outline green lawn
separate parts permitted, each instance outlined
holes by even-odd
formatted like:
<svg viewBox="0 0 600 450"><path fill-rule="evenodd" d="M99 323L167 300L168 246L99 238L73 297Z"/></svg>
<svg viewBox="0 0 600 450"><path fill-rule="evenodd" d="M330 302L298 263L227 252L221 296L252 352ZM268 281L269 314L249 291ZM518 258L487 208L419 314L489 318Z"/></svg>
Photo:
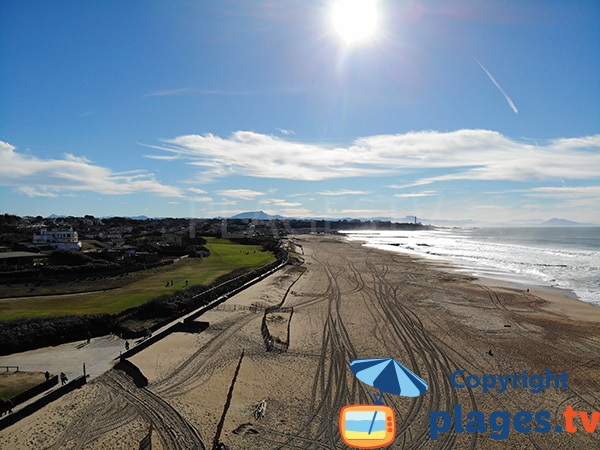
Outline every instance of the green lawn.
<svg viewBox="0 0 600 450"><path fill-rule="evenodd" d="M116 289L106 292L26 299L0 300L0 321L32 317L103 313L115 314L131 307L139 306L155 296L171 293L178 289L184 289L185 281L189 280L189 286L200 284L210 284L218 277L239 268L263 266L276 260L271 252L262 252L259 245L241 245L225 239L206 238L211 255L207 258L187 258L173 265L154 270L146 277ZM166 287L167 282L173 280L173 287ZM103 289L100 284L95 289Z"/></svg>

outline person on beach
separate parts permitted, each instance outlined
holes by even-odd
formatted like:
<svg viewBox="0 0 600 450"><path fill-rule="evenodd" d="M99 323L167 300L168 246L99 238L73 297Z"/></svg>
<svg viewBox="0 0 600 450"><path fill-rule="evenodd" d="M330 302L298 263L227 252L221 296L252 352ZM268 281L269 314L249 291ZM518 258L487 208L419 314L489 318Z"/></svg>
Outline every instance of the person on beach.
<svg viewBox="0 0 600 450"><path fill-rule="evenodd" d="M50 377L50 374L47 370L45 373L45 377L46 381L48 381Z"/></svg>
<svg viewBox="0 0 600 450"><path fill-rule="evenodd" d="M65 373L63 372L61 372L60 377L61 381L61 385L65 385L68 381L68 379Z"/></svg>

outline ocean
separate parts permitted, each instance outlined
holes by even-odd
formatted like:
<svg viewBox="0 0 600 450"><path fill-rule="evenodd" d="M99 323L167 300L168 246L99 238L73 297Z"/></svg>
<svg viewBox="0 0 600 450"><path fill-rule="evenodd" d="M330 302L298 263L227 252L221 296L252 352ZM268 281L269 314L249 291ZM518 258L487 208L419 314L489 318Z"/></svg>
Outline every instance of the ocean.
<svg viewBox="0 0 600 450"><path fill-rule="evenodd" d="M365 245L390 251L403 252L424 257L448 261L462 267L464 271L474 275L499 279L532 287L550 288L570 291L571 296L600 307L600 227L571 227L567 228L504 228L442 229L415 231L358 231L346 232L348 239L366 241Z"/></svg>

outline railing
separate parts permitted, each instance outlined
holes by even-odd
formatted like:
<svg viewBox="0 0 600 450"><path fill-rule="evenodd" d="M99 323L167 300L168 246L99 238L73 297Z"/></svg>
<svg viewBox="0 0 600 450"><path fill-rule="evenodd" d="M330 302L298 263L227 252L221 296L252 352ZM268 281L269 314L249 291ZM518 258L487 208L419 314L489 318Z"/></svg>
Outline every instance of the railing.
<svg viewBox="0 0 600 450"><path fill-rule="evenodd" d="M19 372L19 366L0 366L0 369L6 369L5 371L7 372L12 368L17 370L14 371Z"/></svg>

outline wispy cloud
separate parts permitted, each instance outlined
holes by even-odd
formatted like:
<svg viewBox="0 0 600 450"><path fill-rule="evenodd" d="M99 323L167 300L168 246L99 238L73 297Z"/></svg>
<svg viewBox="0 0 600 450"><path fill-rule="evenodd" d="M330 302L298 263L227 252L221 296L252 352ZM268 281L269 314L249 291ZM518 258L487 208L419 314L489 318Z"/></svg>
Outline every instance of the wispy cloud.
<svg viewBox="0 0 600 450"><path fill-rule="evenodd" d="M234 200L224 200L226 201L216 202L212 202L212 205L224 205L222 206L229 205L237 205L238 201Z"/></svg>
<svg viewBox="0 0 600 450"><path fill-rule="evenodd" d="M412 187L421 186L426 184L430 184L430 182L426 181L418 181L420 182L416 182L403 185L389 185L384 187L386 187L396 189L403 189Z"/></svg>
<svg viewBox="0 0 600 450"><path fill-rule="evenodd" d="M228 190L219 190L214 192L221 196L230 197L238 199L247 200L252 200L260 196L265 195L265 193L251 190L247 189L232 189Z"/></svg>
<svg viewBox="0 0 600 450"><path fill-rule="evenodd" d="M190 188L188 188L188 190L197 194L205 194L208 192L201 189L192 187Z"/></svg>
<svg viewBox="0 0 600 450"><path fill-rule="evenodd" d="M600 176L600 135L572 138L563 138L536 144L514 140L494 131L465 129L451 132L425 131L391 135L380 135L358 138L351 145L331 148L323 145L303 143L273 136L245 131L237 131L229 138L225 139L212 135L188 135L165 141L164 145L154 147L170 154L179 156L182 160L199 168L199 177L214 178L237 175L264 178L299 180L322 180L349 177L393 175L404 174L417 170L434 169L444 174L433 177L424 177L402 185L392 185L395 189L426 185L437 181L462 180L503 180L522 181L553 178L574 179L587 179Z"/></svg>
<svg viewBox="0 0 600 450"><path fill-rule="evenodd" d="M399 194L394 194L395 197L403 198L422 197L432 196L436 195L439 191L424 191L420 192L411 193Z"/></svg>
<svg viewBox="0 0 600 450"><path fill-rule="evenodd" d="M0 184L6 186L15 186L21 192L32 197L38 196L51 197L62 195L70 195L68 191L90 191L107 195L118 195L145 192L153 193L165 197L184 197L182 191L176 187L162 184L156 180L153 174L137 170L135 171L117 173L108 168L96 165L86 157L69 154L63 155L62 159L41 159L31 155L17 152L15 147L5 142L0 141Z"/></svg>
<svg viewBox="0 0 600 450"><path fill-rule="evenodd" d="M159 160L171 161L179 159L179 156L175 155L142 155L146 158L152 159Z"/></svg>
<svg viewBox="0 0 600 450"><path fill-rule="evenodd" d="M302 206L302 203L296 202L288 202L287 200L283 199L266 199L261 201L260 203L267 204L272 204L278 207L295 207Z"/></svg>
<svg viewBox="0 0 600 450"><path fill-rule="evenodd" d="M596 197L600 198L600 186L575 186L571 187L567 186L561 187L539 187L533 188L528 191L531 195L540 197L545 196L552 197L567 198Z"/></svg>
<svg viewBox="0 0 600 450"><path fill-rule="evenodd" d="M30 197L58 197L58 194L51 192L46 189L39 189L35 187L29 186L22 186L17 189L18 191L27 195Z"/></svg>
<svg viewBox="0 0 600 450"><path fill-rule="evenodd" d="M543 186L526 189L516 189L501 191L487 192L487 194L497 194L518 193L522 193L527 196L536 197L559 198L598 198L600 205L600 186L594 185L589 186Z"/></svg>
<svg viewBox="0 0 600 450"><path fill-rule="evenodd" d="M278 128L276 128L280 133L287 136L288 135L293 135L297 134L292 130L289 130Z"/></svg>
<svg viewBox="0 0 600 450"><path fill-rule="evenodd" d="M317 194L328 196L332 196L353 195L364 195L371 194L371 192L366 191L354 190L344 189L340 189L342 190L334 191L329 191L317 192Z"/></svg>
<svg viewBox="0 0 600 450"><path fill-rule="evenodd" d="M499 84L491 74L480 62L477 58L474 58L475 60L488 76L490 79L503 95L511 108L515 113L516 114L518 114L518 110L515 105L511 98L508 96Z"/></svg>

